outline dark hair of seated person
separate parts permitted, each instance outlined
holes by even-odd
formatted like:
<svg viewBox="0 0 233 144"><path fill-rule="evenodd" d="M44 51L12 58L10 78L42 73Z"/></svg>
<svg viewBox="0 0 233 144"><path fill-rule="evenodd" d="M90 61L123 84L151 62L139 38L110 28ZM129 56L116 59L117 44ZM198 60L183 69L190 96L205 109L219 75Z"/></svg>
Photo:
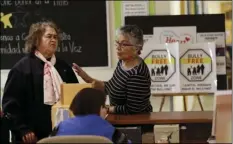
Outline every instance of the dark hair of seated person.
<svg viewBox="0 0 233 144"><path fill-rule="evenodd" d="M105 93L99 90L92 88L85 88L80 91L79 91L75 97L72 101L69 109L72 111L75 116L87 115L91 114L95 114L99 115L100 113L100 108L105 106L106 97Z"/></svg>
<svg viewBox="0 0 233 144"><path fill-rule="evenodd" d="M73 115L77 116L81 116L93 114L100 115L100 108L105 106L106 97L105 93L99 90L92 88L84 88L76 94L72 101L69 109L73 112ZM127 143L128 141L127 135L123 133L117 129L114 129L114 132L112 136L112 141L115 143ZM50 136L56 136L56 134L59 128L59 126L58 126L54 128Z"/></svg>

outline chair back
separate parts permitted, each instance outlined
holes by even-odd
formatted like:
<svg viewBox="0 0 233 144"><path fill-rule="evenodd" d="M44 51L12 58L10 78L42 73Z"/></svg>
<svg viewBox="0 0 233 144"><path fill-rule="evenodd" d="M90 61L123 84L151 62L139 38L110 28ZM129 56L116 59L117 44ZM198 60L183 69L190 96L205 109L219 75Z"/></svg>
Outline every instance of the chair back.
<svg viewBox="0 0 233 144"><path fill-rule="evenodd" d="M113 142L107 138L101 136L87 135L78 135L74 136L56 136L45 138L37 142L38 144L53 143L98 143L113 144Z"/></svg>

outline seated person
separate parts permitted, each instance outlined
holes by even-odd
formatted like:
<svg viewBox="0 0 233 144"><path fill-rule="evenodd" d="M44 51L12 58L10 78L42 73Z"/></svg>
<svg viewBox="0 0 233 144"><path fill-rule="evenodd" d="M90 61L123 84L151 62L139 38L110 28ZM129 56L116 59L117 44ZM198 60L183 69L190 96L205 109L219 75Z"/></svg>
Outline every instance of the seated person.
<svg viewBox="0 0 233 144"><path fill-rule="evenodd" d="M120 132L112 126L109 122L105 120L105 118L107 114L107 110L105 106L106 96L102 91L96 89L90 88L85 88L78 92L77 94L73 100L70 106L70 109L74 115L75 116L59 123L57 127L54 130L51 135L54 136L75 135L93 135L102 136L107 138L111 140L115 143L125 143L129 142L125 134Z"/></svg>

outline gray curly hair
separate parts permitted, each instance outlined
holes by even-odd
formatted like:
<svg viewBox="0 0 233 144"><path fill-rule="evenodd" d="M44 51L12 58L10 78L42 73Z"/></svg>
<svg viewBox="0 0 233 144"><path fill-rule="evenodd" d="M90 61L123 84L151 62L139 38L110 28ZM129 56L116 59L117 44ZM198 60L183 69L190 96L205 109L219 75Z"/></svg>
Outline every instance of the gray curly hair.
<svg viewBox="0 0 233 144"><path fill-rule="evenodd" d="M138 26L134 25L125 25L121 27L117 30L117 34L121 34L127 36L132 44L133 44L139 49L138 54L141 54L141 52L143 45L144 42L143 37L143 32Z"/></svg>

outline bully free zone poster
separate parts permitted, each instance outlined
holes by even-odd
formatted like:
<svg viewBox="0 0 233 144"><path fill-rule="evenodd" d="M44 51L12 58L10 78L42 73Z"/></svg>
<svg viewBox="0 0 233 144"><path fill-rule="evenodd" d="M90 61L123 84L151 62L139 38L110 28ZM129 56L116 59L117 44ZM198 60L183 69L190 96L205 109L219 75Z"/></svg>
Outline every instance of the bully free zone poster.
<svg viewBox="0 0 233 144"><path fill-rule="evenodd" d="M152 84L151 89L152 93L178 93L180 92L185 93L208 92L212 92L216 90L216 64L215 47L214 43L196 43L196 35L197 35L195 26L185 26L183 27L154 27L153 31L153 35L148 37L143 37L147 40L143 47L142 56L148 67L150 71Z"/></svg>

